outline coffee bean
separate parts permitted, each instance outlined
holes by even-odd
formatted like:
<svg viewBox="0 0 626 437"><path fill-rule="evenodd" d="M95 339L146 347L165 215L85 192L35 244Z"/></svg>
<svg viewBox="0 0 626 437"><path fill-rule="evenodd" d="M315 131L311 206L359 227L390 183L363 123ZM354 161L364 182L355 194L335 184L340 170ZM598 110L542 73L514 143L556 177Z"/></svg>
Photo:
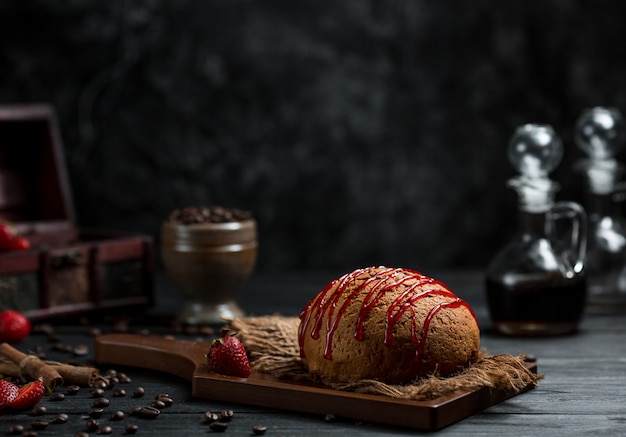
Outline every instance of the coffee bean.
<svg viewBox="0 0 626 437"><path fill-rule="evenodd" d="M165 403L164 402L155 400L155 401L152 402L151 406L160 410L166 407Z"/></svg>
<svg viewBox="0 0 626 437"><path fill-rule="evenodd" d="M96 408L100 408L107 407L111 404L110 403L109 399L102 397L94 400L93 405Z"/></svg>
<svg viewBox="0 0 626 437"><path fill-rule="evenodd" d="M24 427L21 425L11 425L8 431L8 434L12 435L16 435L21 434L24 432Z"/></svg>
<svg viewBox="0 0 626 437"><path fill-rule="evenodd" d="M336 416L332 414L326 414L325 418L324 419L327 423L331 423L336 422Z"/></svg>
<svg viewBox="0 0 626 437"><path fill-rule="evenodd" d="M99 424L97 420L93 418L89 418L91 419L87 419L85 426L87 431L90 432L96 431L99 427Z"/></svg>
<svg viewBox="0 0 626 437"><path fill-rule="evenodd" d="M89 434L85 432L81 431L80 431L76 433L75 432L74 437L89 437Z"/></svg>
<svg viewBox="0 0 626 437"><path fill-rule="evenodd" d="M99 379L99 380L95 382L93 388L96 389L100 389L104 390L104 389L108 388L108 383L107 381L103 379Z"/></svg>
<svg viewBox="0 0 626 437"><path fill-rule="evenodd" d="M89 354L89 346L82 344L84 345L79 345L74 347L72 353L76 356L85 356Z"/></svg>
<svg viewBox="0 0 626 437"><path fill-rule="evenodd" d="M93 408L95 409L91 409L88 413L89 417L96 419L101 417L103 415L104 411L104 409L102 408Z"/></svg>
<svg viewBox="0 0 626 437"><path fill-rule="evenodd" d="M218 421L216 421L211 423L210 424L209 426L212 431L217 432L223 432L227 430L228 426L228 424L224 422Z"/></svg>
<svg viewBox="0 0 626 437"><path fill-rule="evenodd" d="M80 386L76 385L71 385L66 388L66 390L67 394L72 395L74 395L80 391Z"/></svg>
<svg viewBox="0 0 626 437"><path fill-rule="evenodd" d="M22 437L37 437L38 434L37 433L35 430L26 430L22 432Z"/></svg>
<svg viewBox="0 0 626 437"><path fill-rule="evenodd" d="M94 337L98 336L102 334L102 330L99 328L90 328L88 331L89 335L93 336Z"/></svg>
<svg viewBox="0 0 626 437"><path fill-rule="evenodd" d="M528 354L525 354L523 358L525 362L531 363L535 363L537 360L536 356Z"/></svg>
<svg viewBox="0 0 626 437"><path fill-rule="evenodd" d="M131 382L131 378L126 375L125 373L120 373L122 372L118 373L117 377L120 383L129 383Z"/></svg>
<svg viewBox="0 0 626 437"><path fill-rule="evenodd" d="M60 414L56 414L53 419L53 423L58 424L66 423L69 421L69 417L67 414L63 413L58 413Z"/></svg>
<svg viewBox="0 0 626 437"><path fill-rule="evenodd" d="M220 416L221 420L226 422L230 421L233 417L234 416L234 412L231 410L223 410L222 412L221 410Z"/></svg>
<svg viewBox="0 0 626 437"><path fill-rule="evenodd" d="M100 434L105 435L112 434L113 430L110 426L101 426L98 430L98 434Z"/></svg>
<svg viewBox="0 0 626 437"><path fill-rule="evenodd" d="M205 422L210 423L214 422L219 420L219 415L213 412L205 412L204 417Z"/></svg>
<svg viewBox="0 0 626 437"><path fill-rule="evenodd" d="M155 400L164 404L164 407L169 407L174 403L173 399L168 396L170 395L164 394L160 394L155 397Z"/></svg>
<svg viewBox="0 0 626 437"><path fill-rule="evenodd" d="M149 406L144 406L134 409L133 408L132 414L143 418L155 418L160 414L160 410L156 408Z"/></svg>
<svg viewBox="0 0 626 437"><path fill-rule="evenodd" d="M126 423L125 430L127 434L134 434L138 431L139 427L135 424L129 424L131 423L127 424Z"/></svg>
<svg viewBox="0 0 626 437"><path fill-rule="evenodd" d="M99 398L101 398L105 396L106 394L105 390L102 388L93 388L91 391L91 393L92 397Z"/></svg>
<svg viewBox="0 0 626 437"><path fill-rule="evenodd" d="M133 397L136 398L143 397L145 393L145 391L143 387L136 387L133 392Z"/></svg>
<svg viewBox="0 0 626 437"><path fill-rule="evenodd" d="M114 390L113 395L115 397L122 397L126 396L126 392L124 389L118 388Z"/></svg>
<svg viewBox="0 0 626 437"><path fill-rule="evenodd" d="M40 430L44 429L48 426L48 422L46 420L42 419L33 419L35 420L31 421L31 427L36 430Z"/></svg>
<svg viewBox="0 0 626 437"><path fill-rule="evenodd" d="M62 393L58 392L54 392L50 394L49 399L51 401L61 401L65 399L65 395Z"/></svg>
<svg viewBox="0 0 626 437"><path fill-rule="evenodd" d="M37 405L32 409L31 414L37 416L41 416L46 414L47 412L47 411L46 407L39 405Z"/></svg>
<svg viewBox="0 0 626 437"><path fill-rule="evenodd" d="M125 416L124 412L120 411L116 411L112 414L111 419L112 420L122 420L126 417Z"/></svg>
<svg viewBox="0 0 626 437"><path fill-rule="evenodd" d="M256 425L252 427L253 434L258 435L263 435L267 431L267 427L265 426L260 425Z"/></svg>

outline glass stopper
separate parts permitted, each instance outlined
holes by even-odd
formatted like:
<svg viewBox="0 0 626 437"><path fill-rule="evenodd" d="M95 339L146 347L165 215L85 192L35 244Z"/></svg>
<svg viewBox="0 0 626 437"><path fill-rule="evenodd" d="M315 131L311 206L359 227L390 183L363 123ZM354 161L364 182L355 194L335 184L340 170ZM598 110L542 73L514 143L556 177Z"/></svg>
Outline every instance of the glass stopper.
<svg viewBox="0 0 626 437"><path fill-rule="evenodd" d="M610 159L615 157L624 144L625 134L624 120L620 111L615 108L594 107L583 111L576 123L575 140L580 149L587 153L591 159L600 160Z"/></svg>
<svg viewBox="0 0 626 437"><path fill-rule="evenodd" d="M563 145L561 139L550 125L526 124L517 128L512 137L509 143L508 152L508 157L513 167L517 169L523 177L532 179L539 178L547 178L548 174L557 167L561 160L563 155Z"/></svg>

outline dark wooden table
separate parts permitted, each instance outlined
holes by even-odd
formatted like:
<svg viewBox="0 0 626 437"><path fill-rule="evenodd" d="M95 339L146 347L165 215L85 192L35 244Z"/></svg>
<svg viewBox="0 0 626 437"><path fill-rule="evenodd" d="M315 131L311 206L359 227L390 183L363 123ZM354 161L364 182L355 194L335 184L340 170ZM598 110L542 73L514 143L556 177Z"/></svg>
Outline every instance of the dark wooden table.
<svg viewBox="0 0 626 437"><path fill-rule="evenodd" d="M605 435L626 435L626 316L585 316L579 334L557 338L521 339L505 338L490 334L480 272L423 272L439 278L474 307L482 329L482 345L491 354L505 352L515 354L523 352L536 356L539 370L545 377L538 388L494 406L437 432L442 435L544 436ZM252 428L257 424L267 426L266 436L361 435L419 435L415 430L341 419L329 421L324 417L192 398L188 382L177 376L134 368L114 368L125 372L133 381L119 385L127 390L126 397L114 397L108 393L111 404L99 420L100 424L111 426L114 435L123 434L126 423L135 423L140 427L136 435L195 435L212 432L203 421L205 411L233 410L234 414L225 435L253 435ZM270 273L256 274L240 295L240 304L250 314L260 315L275 313L295 316L308 299L329 281L343 272L308 272L304 273ZM157 305L144 314L129 314L128 331L161 335L174 333L178 337L188 339L210 339L208 333L175 331L168 322L181 305L181 298L163 274L157 274ZM37 435L72 435L84 429L85 420L93 402L89 389L83 388L79 393L56 402L46 399L41 402L48 410L44 418L51 421L55 414L62 412L71 416L67 424L51 424ZM93 344L92 328L97 327L106 333L118 328L121 314L111 318L97 318L89 323L54 323L56 339L67 345ZM75 357L70 353L57 350L45 334L34 334L17 347L25 351L41 346L49 359L85 361L91 357ZM160 393L168 393L176 401L155 419L143 419L127 415L133 407L149 404L154 396ZM12 424L22 424L28 430L34 417L28 412L15 413L0 410L0 433L6 433ZM123 421L110 420L112 413L118 410L128 413ZM144 387L144 398L133 398L130 393L138 386ZM107 364L100 364L102 372L108 369Z"/></svg>

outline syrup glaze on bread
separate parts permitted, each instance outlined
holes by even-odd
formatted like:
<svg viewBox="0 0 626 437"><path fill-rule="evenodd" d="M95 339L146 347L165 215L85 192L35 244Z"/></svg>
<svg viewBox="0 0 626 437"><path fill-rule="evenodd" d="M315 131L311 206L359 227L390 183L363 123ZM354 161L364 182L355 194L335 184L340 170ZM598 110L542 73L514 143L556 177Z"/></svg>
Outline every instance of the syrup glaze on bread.
<svg viewBox="0 0 626 437"><path fill-rule="evenodd" d="M390 383L403 383L434 372L444 376L457 372L477 359L480 346L480 335L475 315L467 303L458 297L439 281L412 270L383 267L370 267L356 270L331 282L309 302L301 312L298 337L301 357L311 373L334 382L344 382L365 379L375 379Z"/></svg>

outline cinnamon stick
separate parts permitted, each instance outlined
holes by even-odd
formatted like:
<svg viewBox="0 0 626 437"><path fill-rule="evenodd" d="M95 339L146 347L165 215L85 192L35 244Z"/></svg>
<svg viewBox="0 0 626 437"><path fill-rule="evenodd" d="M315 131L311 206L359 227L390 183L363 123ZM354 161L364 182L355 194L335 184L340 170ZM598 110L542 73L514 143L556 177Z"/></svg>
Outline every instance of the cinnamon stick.
<svg viewBox="0 0 626 437"><path fill-rule="evenodd" d="M78 366L51 361L44 361L44 363L55 369L61 376L65 385L93 386L95 382L100 378L98 369L92 367L82 366ZM15 377L25 377L22 374L18 365L11 361L0 361L0 375Z"/></svg>
<svg viewBox="0 0 626 437"><path fill-rule="evenodd" d="M22 377L27 377L31 379L37 379L42 378L43 384L51 389L63 385L64 379L55 368L45 363L34 355L26 354L14 348L6 342L0 345L0 355L5 357L18 366L20 373Z"/></svg>

